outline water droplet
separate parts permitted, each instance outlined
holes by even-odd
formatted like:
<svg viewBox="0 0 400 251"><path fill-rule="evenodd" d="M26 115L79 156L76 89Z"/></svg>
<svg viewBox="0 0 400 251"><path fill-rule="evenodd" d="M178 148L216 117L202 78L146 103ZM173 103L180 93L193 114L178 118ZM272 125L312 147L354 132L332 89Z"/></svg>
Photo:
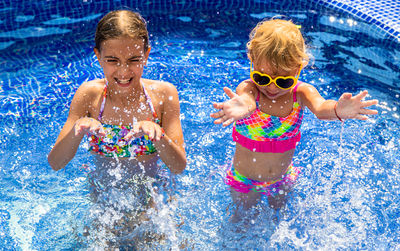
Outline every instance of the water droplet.
<svg viewBox="0 0 400 251"><path fill-rule="evenodd" d="M172 96L169 96L169 99L170 101L174 99L173 98Z"/></svg>
<svg viewBox="0 0 400 251"><path fill-rule="evenodd" d="M276 99L275 101L273 98L272 103L276 103Z"/></svg>
<svg viewBox="0 0 400 251"><path fill-rule="evenodd" d="M256 162L256 158L253 158L253 162Z"/></svg>

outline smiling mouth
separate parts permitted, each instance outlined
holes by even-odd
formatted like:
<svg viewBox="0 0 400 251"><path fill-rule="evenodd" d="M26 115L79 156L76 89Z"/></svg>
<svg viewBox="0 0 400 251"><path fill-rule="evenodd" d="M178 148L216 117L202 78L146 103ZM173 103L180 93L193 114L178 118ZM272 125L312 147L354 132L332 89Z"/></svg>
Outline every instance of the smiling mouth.
<svg viewBox="0 0 400 251"><path fill-rule="evenodd" d="M277 95L279 94L277 93L273 94L267 91L266 90L266 94L269 96L273 97Z"/></svg>
<svg viewBox="0 0 400 251"><path fill-rule="evenodd" d="M125 86L123 85L127 85L131 82L132 78L128 79L116 79L115 77L115 82L116 80L117 84Z"/></svg>

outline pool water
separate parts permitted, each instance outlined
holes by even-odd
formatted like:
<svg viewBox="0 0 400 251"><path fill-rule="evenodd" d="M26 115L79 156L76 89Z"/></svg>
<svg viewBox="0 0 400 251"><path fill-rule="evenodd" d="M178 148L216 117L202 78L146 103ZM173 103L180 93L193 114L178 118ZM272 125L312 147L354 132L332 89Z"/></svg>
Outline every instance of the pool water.
<svg viewBox="0 0 400 251"><path fill-rule="evenodd" d="M399 44L369 28L367 23L324 9L287 11L260 4L257 9L213 8L194 11L181 9L164 13L142 13L149 22L152 51L143 77L171 82L178 88L181 104L181 117L187 151L188 165L184 173L173 178L174 182L166 193L175 196L171 203L158 196L161 212L155 216L157 229L167 236L167 240L153 246L165 250L183 245L190 250L248 249L368 249L400 249L399 225L400 221L400 189L399 126L400 92L396 85L400 79ZM86 151L84 142L71 162L63 171L53 172L47 162L47 155L68 115L69 105L75 91L82 82L103 76L92 49L95 26L100 16L108 11L103 9L75 19L64 19L62 15L33 17L13 12L21 22L33 22L26 27L38 27L45 22L53 29L36 29L43 34L36 37L21 25L20 32L0 32L0 112L0 248L9 250L84 249L101 246L96 240L85 238L84 232L93 211L87 177L87 168L92 168L91 158ZM231 205L230 193L222 180L222 166L228 162L233 154L234 146L230 136L232 128L214 125L209 115L213 111L212 102L226 100L222 87L227 86L233 89L249 75L249 67L245 47L250 30L263 18L275 16L282 13L301 26L313 58L301 75L300 80L313 84L326 99L338 99L343 92L357 93L365 89L369 91L368 99L375 98L381 101L376 107L380 113L366 121L346 121L343 125L336 121L320 121L307 109L305 113L302 128L302 139L296 151L294 164L303 167L301 176L285 207L277 213L268 207L267 201L262 201L259 215L247 226L234 226L228 222ZM111 216L97 214L106 222ZM10 22L7 18L0 25Z"/></svg>

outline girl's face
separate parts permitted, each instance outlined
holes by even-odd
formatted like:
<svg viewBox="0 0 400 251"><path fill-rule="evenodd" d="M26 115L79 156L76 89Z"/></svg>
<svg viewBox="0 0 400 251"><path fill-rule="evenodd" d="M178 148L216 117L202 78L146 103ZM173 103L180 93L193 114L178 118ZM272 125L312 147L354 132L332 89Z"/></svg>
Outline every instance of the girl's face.
<svg viewBox="0 0 400 251"><path fill-rule="evenodd" d="M281 69L277 69L273 67L271 67L269 63L265 61L261 61L260 63L255 63L254 66L254 70L262 73L267 74L273 79L274 79L279 76L286 77L291 76L295 77L299 73L299 69L295 69L291 71L286 71ZM290 89L284 90L280 88L274 83L270 83L269 85L265 86L260 86L256 85L256 86L260 92L264 94L267 98L272 99L276 99L279 97L283 96L291 91L291 90L294 86Z"/></svg>
<svg viewBox="0 0 400 251"><path fill-rule="evenodd" d="M150 50L149 48L145 53L144 48L144 44L142 40L124 36L118 38L105 40L101 45L101 50L94 49L96 55L100 64L103 69L106 78L109 84L114 84L123 89L130 89L139 83L143 72L143 68L147 61Z"/></svg>

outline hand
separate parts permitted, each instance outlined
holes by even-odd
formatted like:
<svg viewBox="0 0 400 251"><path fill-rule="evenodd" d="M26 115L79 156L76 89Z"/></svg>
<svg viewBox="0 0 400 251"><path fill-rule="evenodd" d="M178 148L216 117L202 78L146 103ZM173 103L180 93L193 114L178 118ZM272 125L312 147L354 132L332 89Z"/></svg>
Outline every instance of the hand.
<svg viewBox="0 0 400 251"><path fill-rule="evenodd" d="M213 107L221 111L210 114L211 117L217 119L213 122L216 124L222 124L223 126L227 126L236 121L243 118L248 116L251 112L247 103L244 97L240 96L227 87L224 87L223 89L230 99L224 102L220 103L213 103Z"/></svg>
<svg viewBox="0 0 400 251"><path fill-rule="evenodd" d="M365 109L363 108L378 104L378 100L374 100L362 101L368 93L366 90L353 97L351 93L344 93L339 99L337 103L336 110L338 116L343 119L351 119L366 120L369 118L364 115L373 115L379 112L376 110Z"/></svg>
<svg viewBox="0 0 400 251"><path fill-rule="evenodd" d="M85 117L78 119L75 123L74 130L75 128L75 136L80 136L88 133L89 134L95 135L99 137L104 137L105 133L101 124L98 120L92 118L86 117Z"/></svg>
<svg viewBox="0 0 400 251"><path fill-rule="evenodd" d="M134 137L140 137L144 135L144 134L148 135L150 140L152 140L159 141L163 136L164 138L164 131L159 125L154 122L150 121L141 121L135 124L134 124L132 128L128 134L123 138L127 141L128 141Z"/></svg>

